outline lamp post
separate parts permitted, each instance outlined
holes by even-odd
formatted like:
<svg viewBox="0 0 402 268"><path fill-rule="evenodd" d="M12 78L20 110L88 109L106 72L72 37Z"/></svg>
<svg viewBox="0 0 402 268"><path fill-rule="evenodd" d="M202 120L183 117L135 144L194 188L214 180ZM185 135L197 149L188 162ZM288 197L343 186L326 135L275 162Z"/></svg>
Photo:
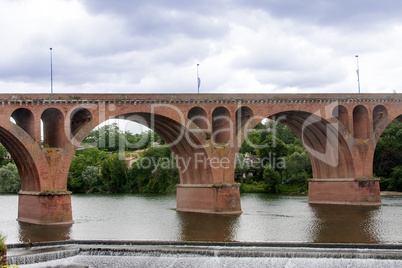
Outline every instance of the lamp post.
<svg viewBox="0 0 402 268"><path fill-rule="evenodd" d="M52 65L52 48L50 48L50 59L51 75L51 94L53 94L53 80Z"/></svg>
<svg viewBox="0 0 402 268"><path fill-rule="evenodd" d="M197 81L198 89L198 93L199 95L200 84L201 82L199 76L199 64L197 64Z"/></svg>
<svg viewBox="0 0 402 268"><path fill-rule="evenodd" d="M358 86L358 92L360 95L360 86L359 71L359 66L358 55L355 56L357 60L357 68L356 73L357 71Z"/></svg>

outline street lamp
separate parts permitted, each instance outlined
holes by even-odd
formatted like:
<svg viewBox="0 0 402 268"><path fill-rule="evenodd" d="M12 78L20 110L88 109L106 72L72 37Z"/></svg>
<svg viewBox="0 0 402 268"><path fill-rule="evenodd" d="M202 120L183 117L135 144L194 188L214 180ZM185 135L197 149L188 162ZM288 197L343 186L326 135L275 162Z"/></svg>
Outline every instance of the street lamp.
<svg viewBox="0 0 402 268"><path fill-rule="evenodd" d="M53 94L53 81L52 66L52 48L50 48L50 60L51 74L51 94Z"/></svg>
<svg viewBox="0 0 402 268"><path fill-rule="evenodd" d="M357 71L358 86L358 92L360 95L360 86L359 71L359 66L358 55L355 56L357 60L357 68L356 73Z"/></svg>

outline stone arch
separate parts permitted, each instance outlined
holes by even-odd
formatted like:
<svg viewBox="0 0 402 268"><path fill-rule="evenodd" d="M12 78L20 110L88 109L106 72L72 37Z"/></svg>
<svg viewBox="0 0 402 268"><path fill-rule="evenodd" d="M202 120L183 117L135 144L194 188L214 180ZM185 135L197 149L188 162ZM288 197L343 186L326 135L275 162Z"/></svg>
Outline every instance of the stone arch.
<svg viewBox="0 0 402 268"><path fill-rule="evenodd" d="M77 108L71 113L70 118L70 127L71 135L74 136L75 136L80 129L81 128L86 124L92 120L92 116L91 112L87 109L83 108Z"/></svg>
<svg viewBox="0 0 402 268"><path fill-rule="evenodd" d="M21 191L39 191L41 190L39 173L35 162L27 148L26 144L22 142L14 135L9 131L1 127L0 128L0 141L10 154L17 166L18 170L21 180ZM18 136L22 137L28 142L33 140L26 134L28 133L23 132L14 125L15 129L11 132L18 132L19 130ZM10 127L13 129L13 126Z"/></svg>
<svg viewBox="0 0 402 268"><path fill-rule="evenodd" d="M302 141L309 155L313 173L313 177L318 179L331 178L354 178L355 174L352 156L347 143L339 132L337 128L319 116L307 112L297 111L286 111L270 116L271 119L280 118L279 122L284 124L290 128Z"/></svg>
<svg viewBox="0 0 402 268"><path fill-rule="evenodd" d="M344 126L345 128L349 129L349 118L347 109L343 106L341 105L339 105L335 107L332 112L333 117L337 118Z"/></svg>
<svg viewBox="0 0 402 268"><path fill-rule="evenodd" d="M25 131L32 137L34 137L35 131L34 121L34 117L33 113L29 110L24 108L19 108L13 112L11 116L15 121L15 123Z"/></svg>
<svg viewBox="0 0 402 268"><path fill-rule="evenodd" d="M369 137L369 118L368 111L366 107L362 105L358 105L354 108L353 113L353 125L354 137L357 139L368 139Z"/></svg>
<svg viewBox="0 0 402 268"><path fill-rule="evenodd" d="M190 109L187 116L188 119L193 121L201 130L208 130L208 124L209 124L206 111L203 108L199 107L194 107Z"/></svg>
<svg viewBox="0 0 402 268"><path fill-rule="evenodd" d="M224 107L220 106L220 107L215 108L212 114L212 126L213 130L212 141L215 143L228 143L230 139L231 135L231 129L232 122L230 117L230 113L228 109Z"/></svg>
<svg viewBox="0 0 402 268"><path fill-rule="evenodd" d="M61 111L55 108L47 108L42 114L41 119L43 123L43 144L45 147L58 148L63 148L65 144L66 140L64 133L64 117Z"/></svg>
<svg viewBox="0 0 402 268"><path fill-rule="evenodd" d="M377 122L377 124L375 130L375 139L374 137L375 146L377 146L378 141L381 136L383 132L386 128L393 120L398 120L396 121L402 122L402 114L398 116L393 116L388 114L388 116L381 120L381 123Z"/></svg>
<svg viewBox="0 0 402 268"><path fill-rule="evenodd" d="M213 177L211 167L205 164L208 159L208 155L200 141L192 132L180 123L172 119L160 114L140 112L135 113L131 113L119 115L116 115L115 118L123 119L135 122L143 125L155 131L165 142L170 148L176 159L176 162L180 172L180 184L213 184ZM83 137L89 134L90 129L80 129L77 134Z"/></svg>
<svg viewBox="0 0 402 268"><path fill-rule="evenodd" d="M384 118L388 116L388 110L382 105L378 105L374 108L373 113L373 129L376 129L376 126L382 118Z"/></svg>
<svg viewBox="0 0 402 268"><path fill-rule="evenodd" d="M248 107L244 106L241 107L236 110L236 134L238 134L238 133L241 129L254 115L253 111Z"/></svg>

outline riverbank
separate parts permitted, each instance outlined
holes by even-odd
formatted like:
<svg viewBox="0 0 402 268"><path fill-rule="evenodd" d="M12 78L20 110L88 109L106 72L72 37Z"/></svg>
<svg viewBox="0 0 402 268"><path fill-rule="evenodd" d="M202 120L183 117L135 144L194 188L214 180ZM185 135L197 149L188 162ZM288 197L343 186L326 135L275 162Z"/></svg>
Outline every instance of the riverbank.
<svg viewBox="0 0 402 268"><path fill-rule="evenodd" d="M278 188L279 192L278 194L287 195L308 195L308 191L307 191L302 187L298 185L285 184L281 184ZM260 183L254 182L256 183L242 183L240 187L240 192L243 193L264 193L265 191L263 182L258 182ZM392 191L382 191L380 192L381 196L402 196L402 192Z"/></svg>
<svg viewBox="0 0 402 268"><path fill-rule="evenodd" d="M381 196L402 196L402 192L390 191L381 191Z"/></svg>
<svg viewBox="0 0 402 268"><path fill-rule="evenodd" d="M289 184L280 184L278 187L278 194L289 195L307 195L308 193L305 188L305 187L299 185ZM265 193L265 186L264 182L254 182L252 183L241 183L240 190L241 193Z"/></svg>

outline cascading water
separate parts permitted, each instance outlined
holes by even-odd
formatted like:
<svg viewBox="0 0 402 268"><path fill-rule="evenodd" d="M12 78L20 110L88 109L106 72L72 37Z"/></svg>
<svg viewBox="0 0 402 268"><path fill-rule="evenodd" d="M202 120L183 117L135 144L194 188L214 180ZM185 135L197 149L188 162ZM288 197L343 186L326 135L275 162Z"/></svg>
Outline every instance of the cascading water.
<svg viewBox="0 0 402 268"><path fill-rule="evenodd" d="M149 267L241 267L298 267L302 266L309 267L315 266L326 267L343 267L347 266L360 267L402 267L402 245L367 245L329 244L285 243L197 243L141 241L137 242L123 241L66 241L28 246L24 245L11 245L9 250L8 263L17 265L21 267Z"/></svg>

